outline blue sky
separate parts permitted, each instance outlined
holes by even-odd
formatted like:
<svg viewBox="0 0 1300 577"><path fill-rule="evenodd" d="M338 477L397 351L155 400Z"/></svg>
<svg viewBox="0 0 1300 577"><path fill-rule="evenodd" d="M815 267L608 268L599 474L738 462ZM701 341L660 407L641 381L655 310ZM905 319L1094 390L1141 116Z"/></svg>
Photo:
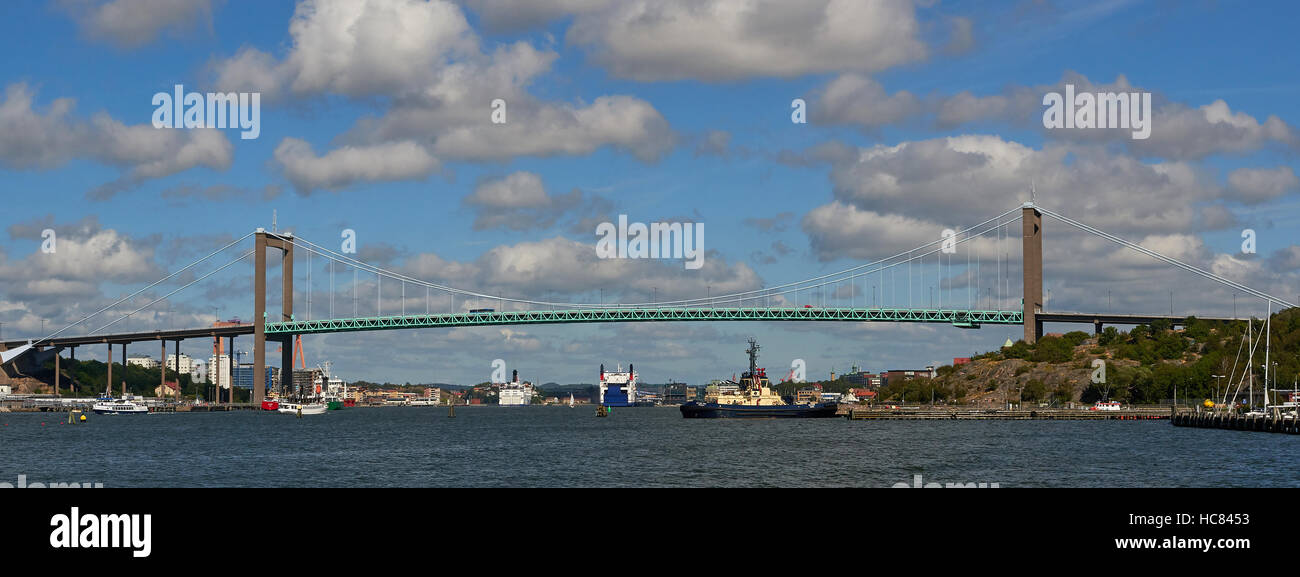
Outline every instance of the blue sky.
<svg viewBox="0 0 1300 577"><path fill-rule="evenodd" d="M944 228L974 224L1026 200L1031 179L1043 205L1279 297L1297 292L1296 152L1300 150L1300 48L1289 27L1298 9L1283 2L611 2L559 0L512 6L495 0L322 2L181 1L159 8L144 0L11 2L2 7L0 181L6 203L0 267L0 318L6 338L67 325L271 220L300 236L333 247L343 229L356 230L362 259L435 282L525 299L640 301L759 289L843 269L929 241ZM1019 328L960 331L944 326L713 323L464 329L308 337L309 362L332 361L345 378L423 382L481 382L499 357L539 381L590 381L599 363L635 362L647 380L705 381L742 367L745 337L758 335L774 367L804 357L814 378L856 362L871 370L923 365L995 347ZM1047 223L1048 282L1054 310L1099 310L1108 290L1124 312L1165 311L1172 289L1178 310L1217 315L1231 310L1231 290L1141 261ZM1150 91L1156 101L1151 140L1135 142L1117 132L1061 133L1041 128L1041 96L1068 82L1100 91ZM592 262L594 224L621 214L634 221L704 221L709 263L698 272L671 261ZM262 95L260 137L243 141L237 131L153 129L151 97L178 84L195 91L256 91ZM240 266L122 323L121 327L198 326L220 316L252 317L249 266ZM967 301L961 266L944 271L948 303ZM315 268L313 317L325 317L325 277ZM493 97L507 100L509 120L503 130L488 121ZM490 190L505 190L534 204L484 203ZM40 254L43 228L59 232L60 252ZM789 122L794 98L808 102L809 124ZM1257 232L1259 254L1241 253L1241 230ZM911 295L918 306L930 297L925 283L916 282ZM94 327L148 300L113 308ZM1241 310L1264 311L1262 301L1239 298ZM461 310L475 303L444 300L442 309ZM871 299L863 282L856 305Z"/></svg>

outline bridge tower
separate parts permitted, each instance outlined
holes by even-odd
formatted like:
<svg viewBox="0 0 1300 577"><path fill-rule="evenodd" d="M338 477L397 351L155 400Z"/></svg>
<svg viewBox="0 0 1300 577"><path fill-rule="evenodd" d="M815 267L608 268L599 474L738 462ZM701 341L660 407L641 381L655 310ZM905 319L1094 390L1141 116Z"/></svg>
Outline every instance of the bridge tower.
<svg viewBox="0 0 1300 577"><path fill-rule="evenodd" d="M1028 344L1034 344L1043 334L1042 322L1037 319L1037 313L1042 311L1043 276L1042 261L1042 215L1033 202L1027 202L1022 205L1022 233L1023 311L1024 341Z"/></svg>
<svg viewBox="0 0 1300 577"><path fill-rule="evenodd" d="M281 268L283 277L281 322L293 321L293 260L294 240L292 234L269 233L260 228L256 231L255 260L255 315L253 391L253 403L260 406L265 397L266 387L266 363L265 352L266 336L265 329L267 320L266 307L266 252L268 248L280 249L281 253ZM285 335L282 339L281 383L292 382L295 335Z"/></svg>

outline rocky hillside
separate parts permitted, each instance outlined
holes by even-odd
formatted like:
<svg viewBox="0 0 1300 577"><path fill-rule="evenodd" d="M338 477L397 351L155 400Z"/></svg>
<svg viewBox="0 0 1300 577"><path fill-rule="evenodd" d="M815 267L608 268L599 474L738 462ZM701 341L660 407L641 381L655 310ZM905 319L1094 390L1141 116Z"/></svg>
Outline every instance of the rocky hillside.
<svg viewBox="0 0 1300 577"><path fill-rule="evenodd" d="M1000 350L976 356L970 364L940 367L933 383L923 379L882 387L880 402L898 402L905 396L908 403L940 402L997 406L1007 401L1062 406L1072 402L1090 404L1103 398L1137 404L1166 403L1176 395L1181 400L1216 398L1244 372L1249 353L1243 343L1247 322L1203 322L1192 318L1186 327L1175 330L1166 323L1138 326L1125 333L1109 326L1100 336L1081 332L1045 336L1032 346L1021 341ZM1276 382L1290 384L1300 372L1300 312L1290 309L1274 315L1272 322L1272 348L1270 362L1275 364ZM1255 378L1258 384L1265 352L1260 345L1254 355ZM1101 381L1103 376L1093 364L1098 358L1105 363L1104 381L1093 383L1094 372ZM1262 339L1262 322L1254 321L1254 339ZM1212 375L1232 375L1236 378L1216 378Z"/></svg>

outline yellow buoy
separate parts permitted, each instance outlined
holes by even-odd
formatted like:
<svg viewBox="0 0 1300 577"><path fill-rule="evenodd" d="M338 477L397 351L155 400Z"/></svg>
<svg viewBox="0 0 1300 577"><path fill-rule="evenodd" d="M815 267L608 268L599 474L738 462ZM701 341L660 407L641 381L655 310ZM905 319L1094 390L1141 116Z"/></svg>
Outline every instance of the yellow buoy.
<svg viewBox="0 0 1300 577"><path fill-rule="evenodd" d="M1203 402L1203 406L1206 408L1212 408L1216 405L1215 404L1212 400L1207 399Z"/></svg>
<svg viewBox="0 0 1300 577"><path fill-rule="evenodd" d="M87 419L86 415L82 414L80 417L80 421L84 423Z"/></svg>

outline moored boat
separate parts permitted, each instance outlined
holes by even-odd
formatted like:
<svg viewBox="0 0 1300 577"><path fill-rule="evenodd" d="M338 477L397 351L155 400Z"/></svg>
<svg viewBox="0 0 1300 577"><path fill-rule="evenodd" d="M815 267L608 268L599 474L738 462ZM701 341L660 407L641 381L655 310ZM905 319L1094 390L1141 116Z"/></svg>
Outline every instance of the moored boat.
<svg viewBox="0 0 1300 577"><path fill-rule="evenodd" d="M119 399L115 399L105 396L98 399L92 406L92 410L97 414L103 415L112 414L147 414L149 411L146 406L130 397Z"/></svg>
<svg viewBox="0 0 1300 577"><path fill-rule="evenodd" d="M288 414L316 415L323 414L329 410L327 404L319 402L309 403L282 402L277 409L279 413Z"/></svg>

